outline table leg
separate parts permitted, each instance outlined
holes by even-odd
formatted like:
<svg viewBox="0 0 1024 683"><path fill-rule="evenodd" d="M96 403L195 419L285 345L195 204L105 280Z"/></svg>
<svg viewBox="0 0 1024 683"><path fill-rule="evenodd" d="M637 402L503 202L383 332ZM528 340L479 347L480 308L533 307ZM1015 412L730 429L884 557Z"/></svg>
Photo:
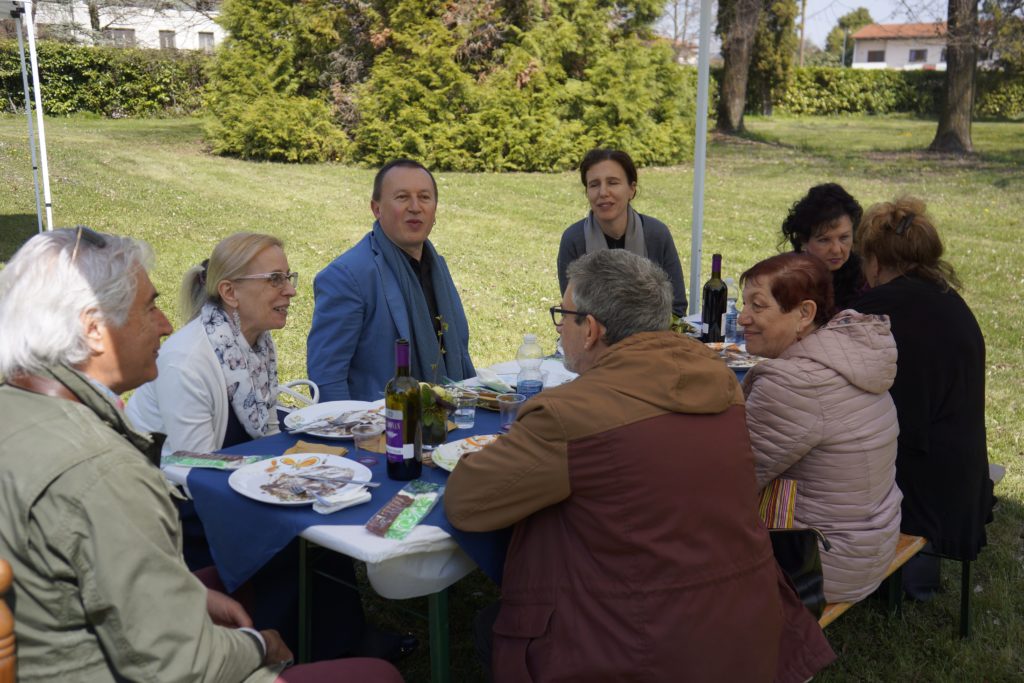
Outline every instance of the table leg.
<svg viewBox="0 0 1024 683"><path fill-rule="evenodd" d="M300 536L299 541L299 626L298 663L308 663L310 658L312 619L311 609L312 603L312 589L313 579L309 557L309 542Z"/></svg>
<svg viewBox="0 0 1024 683"><path fill-rule="evenodd" d="M450 679L449 624L448 601L448 589L447 588L428 596L428 614L431 668L431 683L449 683Z"/></svg>

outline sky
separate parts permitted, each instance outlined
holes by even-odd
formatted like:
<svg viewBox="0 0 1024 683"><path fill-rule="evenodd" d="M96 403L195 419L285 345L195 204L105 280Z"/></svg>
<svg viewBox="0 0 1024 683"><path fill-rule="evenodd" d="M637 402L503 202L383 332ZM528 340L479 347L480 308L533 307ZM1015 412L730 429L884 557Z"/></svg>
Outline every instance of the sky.
<svg viewBox="0 0 1024 683"><path fill-rule="evenodd" d="M836 25L840 17L860 7L867 8L876 23L900 23L916 21L923 22L944 20L948 3L944 0L807 0L806 15L806 38L823 49L826 37Z"/></svg>

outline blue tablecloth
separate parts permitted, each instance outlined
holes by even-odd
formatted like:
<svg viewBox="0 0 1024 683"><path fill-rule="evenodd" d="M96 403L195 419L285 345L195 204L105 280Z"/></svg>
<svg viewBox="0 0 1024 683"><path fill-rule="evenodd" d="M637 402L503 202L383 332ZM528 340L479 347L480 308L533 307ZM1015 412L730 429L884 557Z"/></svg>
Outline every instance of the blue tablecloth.
<svg viewBox="0 0 1024 683"><path fill-rule="evenodd" d="M215 564L227 589L232 592L248 579L273 556L308 527L318 525L362 525L407 483L387 479L384 455L379 455L377 465L371 467L373 480L381 482L370 502L327 515L312 512L311 506L285 507L254 501L235 492L228 485L229 472L207 469L193 469L188 475L187 484L205 531ZM500 585L506 550L511 533L510 529L486 533L463 532L452 527L445 516L442 500L421 523L439 527L446 531L492 580ZM305 434L294 436L278 434L223 450L227 453L279 455L301 440L351 446L350 442L320 440ZM498 414L478 410L474 429L453 431L448 435L451 441L478 434L498 433ZM449 473L439 468L424 467L421 479L445 484Z"/></svg>

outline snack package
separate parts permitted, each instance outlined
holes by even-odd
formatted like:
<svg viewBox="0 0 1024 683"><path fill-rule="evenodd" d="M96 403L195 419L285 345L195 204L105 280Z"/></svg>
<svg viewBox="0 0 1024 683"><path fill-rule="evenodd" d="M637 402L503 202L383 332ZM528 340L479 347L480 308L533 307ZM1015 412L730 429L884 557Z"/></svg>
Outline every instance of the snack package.
<svg viewBox="0 0 1024 683"><path fill-rule="evenodd" d="M251 455L247 456L209 453L198 453L186 451L177 451L161 458L161 466L177 466L222 469L228 469L232 470L248 464L262 460L271 456L259 455Z"/></svg>
<svg viewBox="0 0 1024 683"><path fill-rule="evenodd" d="M409 482L382 507L365 525L370 532L382 537L400 540L405 538L431 511L443 495L444 486L418 479Z"/></svg>

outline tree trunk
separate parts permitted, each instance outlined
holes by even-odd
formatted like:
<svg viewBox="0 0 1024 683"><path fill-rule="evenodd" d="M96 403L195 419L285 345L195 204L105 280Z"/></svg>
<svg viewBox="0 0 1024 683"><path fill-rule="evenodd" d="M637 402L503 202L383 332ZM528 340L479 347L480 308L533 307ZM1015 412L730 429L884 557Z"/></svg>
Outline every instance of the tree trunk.
<svg viewBox="0 0 1024 683"><path fill-rule="evenodd" d="M972 112L974 104L978 33L978 4L973 0L949 0L948 11L947 62L945 101L941 110L936 135L929 148L930 151L964 154L973 151L971 136Z"/></svg>
<svg viewBox="0 0 1024 683"><path fill-rule="evenodd" d="M100 19L100 9L98 3L90 0L87 5L91 28L94 32L98 32L101 30Z"/></svg>
<svg viewBox="0 0 1024 683"><path fill-rule="evenodd" d="M762 0L720 0L719 29L726 27L722 42L722 50L724 62L716 124L717 131L731 134L744 131L743 116L746 100L746 93L752 49L761 10Z"/></svg>

